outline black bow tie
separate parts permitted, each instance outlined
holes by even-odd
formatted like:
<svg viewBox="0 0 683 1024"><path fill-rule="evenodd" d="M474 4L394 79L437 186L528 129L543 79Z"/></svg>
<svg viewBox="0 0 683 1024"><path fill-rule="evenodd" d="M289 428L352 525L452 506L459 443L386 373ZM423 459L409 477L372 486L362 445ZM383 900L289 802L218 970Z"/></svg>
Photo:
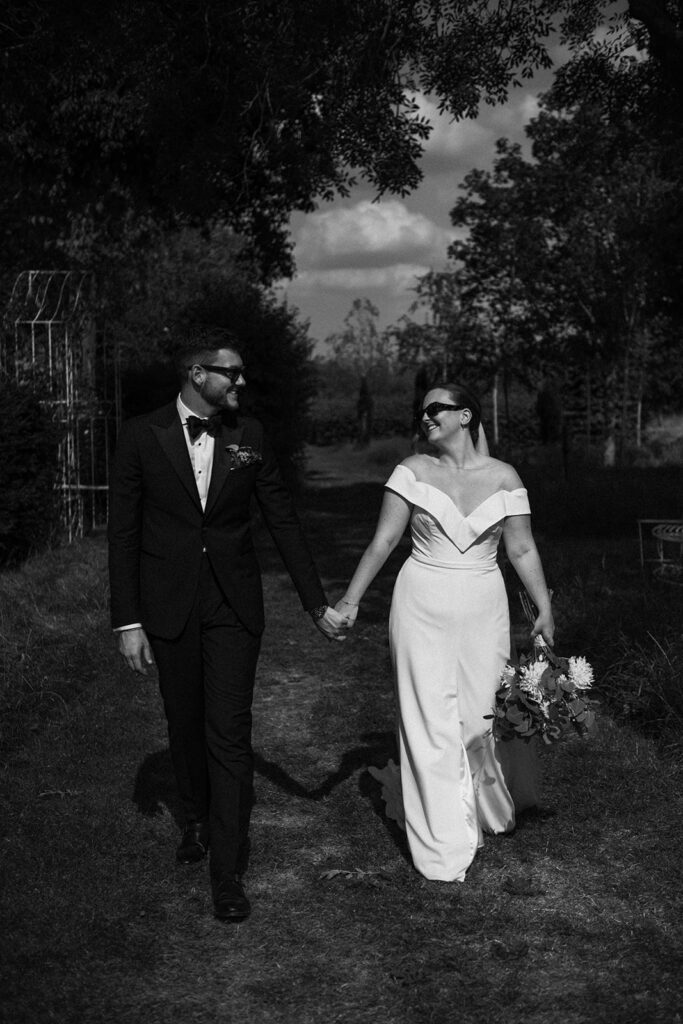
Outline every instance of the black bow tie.
<svg viewBox="0 0 683 1024"><path fill-rule="evenodd" d="M205 432L212 436L216 437L220 434L222 423L222 417L219 412L206 419L191 415L187 417L187 423L188 431L191 442L194 442L201 434Z"/></svg>

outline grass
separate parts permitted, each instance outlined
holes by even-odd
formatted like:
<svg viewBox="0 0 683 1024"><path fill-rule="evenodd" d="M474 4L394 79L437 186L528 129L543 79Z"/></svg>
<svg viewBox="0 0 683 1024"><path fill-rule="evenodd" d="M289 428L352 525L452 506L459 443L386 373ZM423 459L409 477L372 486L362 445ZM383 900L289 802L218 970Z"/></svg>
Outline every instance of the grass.
<svg viewBox="0 0 683 1024"><path fill-rule="evenodd" d="M343 645L326 645L303 615L275 552L264 537L261 546L268 616L255 708L258 801L253 816L254 855L247 885L255 910L247 923L229 928L212 919L206 865L184 870L174 865L178 813L156 680L131 677L117 660L107 628L103 541L95 537L35 558L20 570L0 576L2 658L1 861L3 880L0 968L5 1020L16 1022L138 1023L355 1024L518 1024L671 1024L680 1019L682 781L680 763L680 719L675 709L661 726L621 707L624 691L672 688L667 671L677 663L683 589L642 585L634 536L556 535L551 519L537 529L549 575L556 586L561 651L586 654L598 669L603 705L598 736L543 751L544 812L523 817L513 836L488 840L462 885L426 882L411 868L402 835L383 815L376 785L365 769L394 755L393 706L385 621L393 578L406 550L399 551L371 591L356 634ZM331 594L340 590L372 530L386 467L382 455L347 452L323 451L310 463L316 487L306 494L305 525Z"/></svg>

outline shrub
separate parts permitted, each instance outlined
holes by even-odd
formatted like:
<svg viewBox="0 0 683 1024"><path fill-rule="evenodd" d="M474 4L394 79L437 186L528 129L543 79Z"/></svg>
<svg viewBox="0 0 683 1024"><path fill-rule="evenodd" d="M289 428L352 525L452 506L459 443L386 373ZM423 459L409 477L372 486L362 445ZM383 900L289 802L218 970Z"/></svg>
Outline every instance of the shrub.
<svg viewBox="0 0 683 1024"><path fill-rule="evenodd" d="M205 283L201 297L185 305L178 313L172 339L182 339L184 326L199 324L225 328L235 336L247 367L247 388L240 406L245 413L254 415L263 422L285 476L293 484L306 437L309 405L314 391L313 373L310 361L311 347L304 324L299 320L296 310L278 301L270 292L235 275L232 279Z"/></svg>
<svg viewBox="0 0 683 1024"><path fill-rule="evenodd" d="M621 655L611 666L601 682L601 688L617 718L634 724L663 744L676 741L679 746L683 725L683 640L679 638L657 638L649 633L646 642L635 642L624 634L620 638Z"/></svg>
<svg viewBox="0 0 683 1024"><path fill-rule="evenodd" d="M0 565L5 566L18 563L50 540L58 527L58 507L54 487L57 471L58 441L59 433L51 416L40 403L36 393L30 385L4 378L1 382L0 395Z"/></svg>
<svg viewBox="0 0 683 1024"><path fill-rule="evenodd" d="M359 429L356 407L358 395L358 385L357 381L335 393L327 381L319 382L319 392L311 406L306 439L310 444L323 445L337 444L357 439ZM373 395L373 410L371 436L377 438L409 435L411 430L411 399L404 381L399 379L393 388L377 388Z"/></svg>

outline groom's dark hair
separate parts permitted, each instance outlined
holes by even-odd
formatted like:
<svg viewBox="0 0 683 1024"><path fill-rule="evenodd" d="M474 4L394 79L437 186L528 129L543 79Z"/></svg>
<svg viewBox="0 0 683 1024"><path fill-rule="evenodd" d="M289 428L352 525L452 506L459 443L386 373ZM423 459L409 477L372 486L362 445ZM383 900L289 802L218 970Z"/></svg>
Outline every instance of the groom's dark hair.
<svg viewBox="0 0 683 1024"><path fill-rule="evenodd" d="M467 385L460 382L447 381L432 384L429 390L439 388L447 391L455 405L461 406L470 410L471 416L468 426L473 444L477 445L481 420L481 404L475 392Z"/></svg>
<svg viewBox="0 0 683 1024"><path fill-rule="evenodd" d="M211 363L217 352L223 349L229 349L242 358L241 348L234 335L226 329L209 325L197 324L183 329L182 337L174 347L173 354L173 359L175 367L181 382L185 380L188 367L200 363Z"/></svg>

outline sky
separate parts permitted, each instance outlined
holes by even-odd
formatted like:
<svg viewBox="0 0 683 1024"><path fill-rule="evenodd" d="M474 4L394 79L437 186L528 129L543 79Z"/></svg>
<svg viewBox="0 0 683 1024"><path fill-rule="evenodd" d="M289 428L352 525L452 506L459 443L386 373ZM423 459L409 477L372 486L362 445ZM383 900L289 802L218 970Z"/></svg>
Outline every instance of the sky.
<svg viewBox="0 0 683 1024"><path fill-rule="evenodd" d="M455 122L448 116L439 116L436 104L425 97L418 97L421 112L434 125L422 159L423 181L407 198L387 197L377 203L369 186L360 183L349 197L323 205L312 214L295 214L290 221L297 271L295 279L279 287L288 300L310 323L310 336L321 343L331 333L342 330L344 318L356 298L369 298L378 309L380 329L397 322L414 300L416 279L430 270L444 268L448 245L457 235L448 215L461 192L457 187L472 168L491 168L497 139L504 137L525 144L524 126L538 111L537 94L549 86L553 73L542 72L522 88L513 89L506 104L492 107L483 105L477 119ZM317 344L316 350L324 355L325 344ZM558 48L553 55L556 60L564 56Z"/></svg>

